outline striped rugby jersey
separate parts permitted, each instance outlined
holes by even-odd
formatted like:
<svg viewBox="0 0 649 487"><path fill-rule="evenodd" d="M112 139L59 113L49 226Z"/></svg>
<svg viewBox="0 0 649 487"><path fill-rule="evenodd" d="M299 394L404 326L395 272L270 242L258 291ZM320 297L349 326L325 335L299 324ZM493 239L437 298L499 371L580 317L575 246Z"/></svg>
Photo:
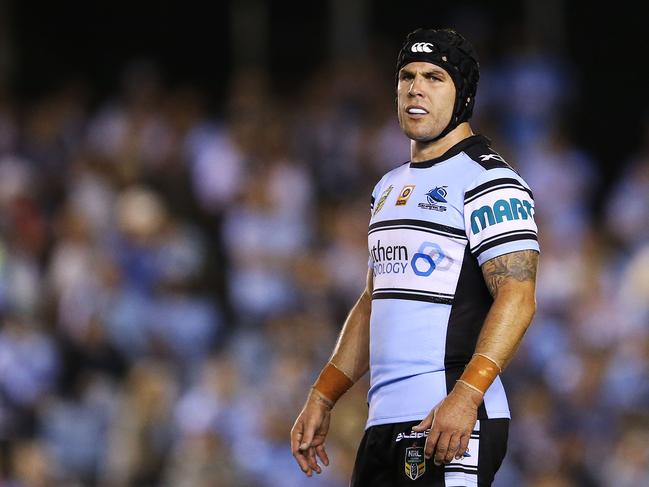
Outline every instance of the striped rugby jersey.
<svg viewBox="0 0 649 487"><path fill-rule="evenodd" d="M451 390L474 352L478 336L492 300L483 278L480 267L485 261L507 253L523 250L539 250L532 192L524 181L489 145L489 140L481 136L472 136L462 141L438 158L429 161L405 164L392 170L381 179L373 190L368 242L374 286L370 324L370 378L368 427L381 424L420 420ZM511 417L501 380L497 378L487 392L478 413L478 419Z"/></svg>

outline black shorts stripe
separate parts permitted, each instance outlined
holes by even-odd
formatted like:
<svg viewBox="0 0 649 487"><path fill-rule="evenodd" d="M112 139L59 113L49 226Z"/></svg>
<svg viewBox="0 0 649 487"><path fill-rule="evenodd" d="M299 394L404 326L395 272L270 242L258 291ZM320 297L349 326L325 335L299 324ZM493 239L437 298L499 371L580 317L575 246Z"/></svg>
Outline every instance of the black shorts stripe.
<svg viewBox="0 0 649 487"><path fill-rule="evenodd" d="M478 468L477 466L464 464L462 463L456 462L451 465L447 465L445 469L447 472L449 468L463 468L468 470L477 472Z"/></svg>
<svg viewBox="0 0 649 487"><path fill-rule="evenodd" d="M516 241L525 240L529 240L538 241L538 238L535 233L530 232L526 233L505 237L501 239L495 240L481 247L478 251L472 254L477 258L484 252L496 246L506 243Z"/></svg>
<svg viewBox="0 0 649 487"><path fill-rule="evenodd" d="M452 305L454 299L445 297L429 296L425 295L408 293L392 292L386 293L373 293L372 299L397 299L418 301L439 304Z"/></svg>
<svg viewBox="0 0 649 487"><path fill-rule="evenodd" d="M464 229L460 229L424 220L408 219L397 219L393 220L387 220L374 223L369 226L368 233L372 233L375 229L390 227L413 227L433 230L454 236L467 239Z"/></svg>
<svg viewBox="0 0 649 487"><path fill-rule="evenodd" d="M519 230L515 230L507 232L501 233L497 235L490 237L484 240L479 244L471 248L471 252L475 252L475 251L480 249L481 246L503 237L518 234L526 234L531 233L535 235L537 234L531 230L527 229L523 229Z"/></svg>
<svg viewBox="0 0 649 487"><path fill-rule="evenodd" d="M497 186L502 186L506 185L509 187L513 187L522 190L526 192L533 198L532 192L517 180L512 178L499 178L484 183L471 190L467 191L464 196L465 204L472 200L474 196L478 195L478 194ZM491 191L487 191L486 193Z"/></svg>
<svg viewBox="0 0 649 487"><path fill-rule="evenodd" d="M407 292L411 292L417 294L433 295L441 297L449 297L451 298L455 296L452 294L435 292L423 290L416 289L400 288L378 288L373 290L376 292L394 291L401 292L399 291Z"/></svg>
<svg viewBox="0 0 649 487"><path fill-rule="evenodd" d="M445 472L461 472L469 474L478 475L478 469L470 469L446 465L444 469Z"/></svg>

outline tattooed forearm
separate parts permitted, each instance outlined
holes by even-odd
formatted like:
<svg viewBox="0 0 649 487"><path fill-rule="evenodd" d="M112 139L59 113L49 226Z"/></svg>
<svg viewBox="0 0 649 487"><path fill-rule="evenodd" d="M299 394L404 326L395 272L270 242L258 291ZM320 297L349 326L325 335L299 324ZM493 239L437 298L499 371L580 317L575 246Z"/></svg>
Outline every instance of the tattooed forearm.
<svg viewBox="0 0 649 487"><path fill-rule="evenodd" d="M530 250L514 252L497 257L485 262L482 266L482 270L485 281L491 295L495 297L500 287L509 280L513 279L520 282L527 281L535 281L538 262L538 252Z"/></svg>

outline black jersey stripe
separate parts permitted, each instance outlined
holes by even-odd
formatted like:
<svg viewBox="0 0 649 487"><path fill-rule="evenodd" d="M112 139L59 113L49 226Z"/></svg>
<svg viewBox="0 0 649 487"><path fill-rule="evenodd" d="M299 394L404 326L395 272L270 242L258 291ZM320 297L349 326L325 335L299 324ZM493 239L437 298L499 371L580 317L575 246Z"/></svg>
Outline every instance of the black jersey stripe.
<svg viewBox="0 0 649 487"><path fill-rule="evenodd" d="M369 226L369 230L386 226L397 225L408 225L434 229L442 231L460 236L464 236L464 229L460 229L424 220L410 219L396 219L392 220L387 220L374 223Z"/></svg>
<svg viewBox="0 0 649 487"><path fill-rule="evenodd" d="M397 299L417 301L439 304L452 305L453 301L452 298L432 296L418 294L397 292L387 292L385 293L378 293L372 294L372 299Z"/></svg>
<svg viewBox="0 0 649 487"><path fill-rule="evenodd" d="M482 184L470 190L465 192L464 198L465 204L479 196L482 196L481 192L485 194L495 189L500 189L500 187L512 187L527 192L533 199L533 195L531 191L517 180L512 178L498 178L500 179L495 179Z"/></svg>
<svg viewBox="0 0 649 487"><path fill-rule="evenodd" d="M531 232L530 232L520 234L508 236L491 242L481 247L478 251L472 252L475 257L477 258L484 252L496 246L507 243L516 241L525 240L529 240L538 241L537 235Z"/></svg>
<svg viewBox="0 0 649 487"><path fill-rule="evenodd" d="M387 220L373 223L369 226L368 233L371 233L375 230L383 228L391 227L406 226L434 230L466 239L465 230L424 220L410 219L395 219L393 220Z"/></svg>
<svg viewBox="0 0 649 487"><path fill-rule="evenodd" d="M521 188L525 188L525 186L518 180L514 178L498 178L496 179L490 180L477 186L474 188L465 192L465 200L479 193L484 190L488 189L494 186L497 186L505 184L509 184L517 186Z"/></svg>
<svg viewBox="0 0 649 487"><path fill-rule="evenodd" d="M477 245L471 248L471 251L474 252L479 249L482 245L487 244L493 241L503 237L516 234L529 233L536 235L536 232L529 229L521 229L519 230L514 230L507 232L501 233L497 235L488 238L482 241Z"/></svg>
<svg viewBox="0 0 649 487"><path fill-rule="evenodd" d="M375 292L394 291L400 291L416 293L431 295L436 295L442 297L451 297L455 296L452 294L429 291L417 289L397 288L378 288L373 290Z"/></svg>
<svg viewBox="0 0 649 487"><path fill-rule="evenodd" d="M450 393L461 376L465 367L472 358L484 320L491 306L493 299L485 283L480 267L467 246L465 249L454 298L448 321L445 346L444 364L447 393ZM484 402L478 407L478 419L488 419L487 411Z"/></svg>
<svg viewBox="0 0 649 487"><path fill-rule="evenodd" d="M390 230L405 229L416 230L421 232L433 234L446 237L462 240L468 240L466 236L463 237L446 233L439 231L412 226L389 226L391 227L386 227L372 230L368 232L368 236L376 232Z"/></svg>
<svg viewBox="0 0 649 487"><path fill-rule="evenodd" d="M494 187L490 188L468 199L465 199L464 203L465 205L475 200L493 192L498 191L509 188L518 190L526 192L533 200L532 192L528 189L520 186L510 185L501 185Z"/></svg>

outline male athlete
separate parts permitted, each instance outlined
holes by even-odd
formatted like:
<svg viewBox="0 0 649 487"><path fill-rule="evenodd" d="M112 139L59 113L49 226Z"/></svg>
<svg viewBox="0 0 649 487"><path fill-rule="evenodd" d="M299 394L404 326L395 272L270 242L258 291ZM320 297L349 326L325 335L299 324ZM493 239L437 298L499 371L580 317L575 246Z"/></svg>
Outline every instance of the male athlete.
<svg viewBox="0 0 649 487"><path fill-rule="evenodd" d="M399 54L397 64L397 110L401 128L411 140L411 160L387 173L373 190L368 242L370 261L366 287L347 318L331 358L318 377L291 432L291 449L301 469L309 477L329 462L324 446L333 405L347 389L370 369L369 411L365 434L360 445L351 482L353 487L432 486L490 486L505 455L510 412L499 374L511 360L535 312L535 282L539 251L532 193L521 177L491 148L487 139L473 133L470 123L480 68L472 45L454 30L418 30L409 34Z"/></svg>

